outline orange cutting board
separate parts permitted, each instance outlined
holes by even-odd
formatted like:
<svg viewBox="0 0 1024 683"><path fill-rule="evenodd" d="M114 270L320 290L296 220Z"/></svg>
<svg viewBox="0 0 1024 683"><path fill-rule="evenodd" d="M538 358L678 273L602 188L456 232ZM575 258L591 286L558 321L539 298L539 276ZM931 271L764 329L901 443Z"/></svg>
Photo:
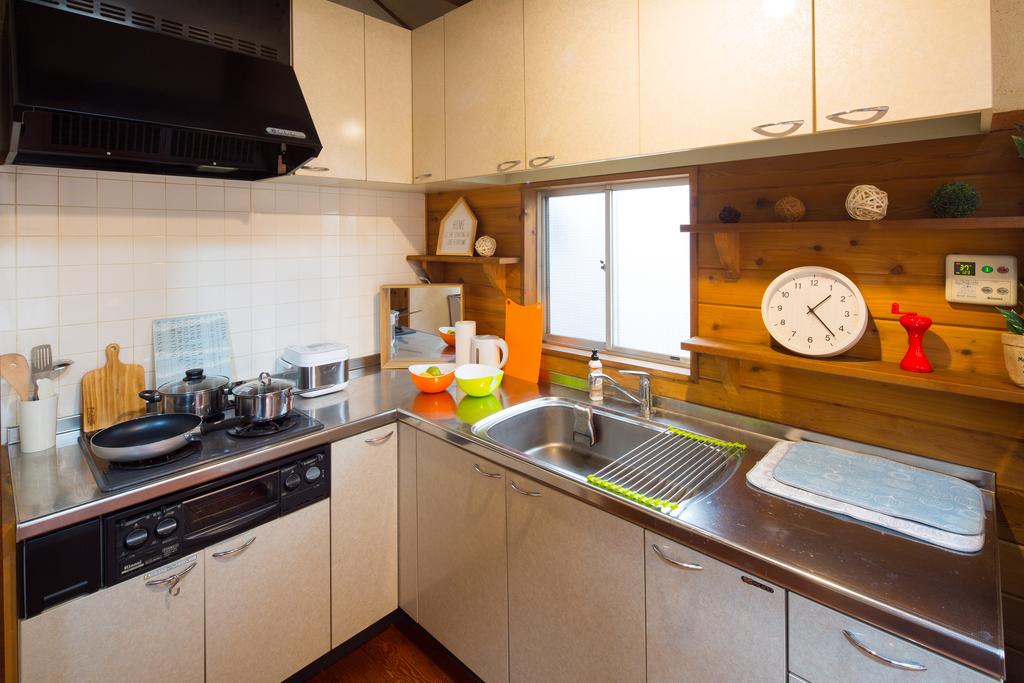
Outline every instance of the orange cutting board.
<svg viewBox="0 0 1024 683"><path fill-rule="evenodd" d="M509 357L504 370L507 375L533 383L538 383L541 358L541 348L543 332L543 311L541 303L524 306L517 304L510 299L506 299L505 337L509 348Z"/></svg>
<svg viewBox="0 0 1024 683"><path fill-rule="evenodd" d="M87 433L110 426L119 420L123 415L144 412L146 403L138 395L144 388L145 379L143 366L136 364L125 364L119 359L120 346L113 342L106 347L106 366L90 371L83 376L81 385L82 393L82 430Z"/></svg>

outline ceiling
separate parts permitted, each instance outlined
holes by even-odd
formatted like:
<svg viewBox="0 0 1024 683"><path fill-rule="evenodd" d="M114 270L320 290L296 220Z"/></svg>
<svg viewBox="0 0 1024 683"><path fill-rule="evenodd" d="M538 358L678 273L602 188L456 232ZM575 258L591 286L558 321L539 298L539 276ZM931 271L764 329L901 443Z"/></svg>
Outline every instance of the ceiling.
<svg viewBox="0 0 1024 683"><path fill-rule="evenodd" d="M332 0L337 3L377 18L412 30L462 5L466 4L471 0Z"/></svg>

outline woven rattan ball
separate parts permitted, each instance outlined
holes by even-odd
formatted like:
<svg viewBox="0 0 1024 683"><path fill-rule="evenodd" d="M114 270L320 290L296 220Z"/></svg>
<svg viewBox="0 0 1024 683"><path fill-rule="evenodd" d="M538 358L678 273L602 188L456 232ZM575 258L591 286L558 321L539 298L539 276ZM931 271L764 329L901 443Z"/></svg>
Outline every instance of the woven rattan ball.
<svg viewBox="0 0 1024 683"><path fill-rule="evenodd" d="M492 237L486 235L477 239L475 243L475 249L478 255L486 257L493 256L496 250L496 240Z"/></svg>
<svg viewBox="0 0 1024 683"><path fill-rule="evenodd" d="M858 220L878 220L885 217L888 205L888 196L886 192L872 185L858 185L851 190L846 198L845 207L851 217Z"/></svg>
<svg viewBox="0 0 1024 683"><path fill-rule="evenodd" d="M775 203L774 212L778 218L788 221L799 221L805 216L806 208L803 202L794 196L784 196Z"/></svg>

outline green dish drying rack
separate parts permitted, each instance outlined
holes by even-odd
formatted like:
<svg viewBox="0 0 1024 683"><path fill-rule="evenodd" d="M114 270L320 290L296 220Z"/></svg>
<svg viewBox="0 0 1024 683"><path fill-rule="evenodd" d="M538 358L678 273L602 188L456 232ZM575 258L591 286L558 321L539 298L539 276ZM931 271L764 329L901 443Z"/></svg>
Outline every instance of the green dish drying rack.
<svg viewBox="0 0 1024 683"><path fill-rule="evenodd" d="M670 514L680 511L685 502L722 480L724 475L733 471L747 448L743 443L727 441L675 428L668 428L588 477L588 483L640 504Z"/></svg>

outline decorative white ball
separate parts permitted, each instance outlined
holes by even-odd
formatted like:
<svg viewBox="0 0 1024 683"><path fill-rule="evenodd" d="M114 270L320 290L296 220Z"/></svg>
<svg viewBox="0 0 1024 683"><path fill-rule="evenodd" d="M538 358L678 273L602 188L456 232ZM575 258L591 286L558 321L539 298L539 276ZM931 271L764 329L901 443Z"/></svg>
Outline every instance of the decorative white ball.
<svg viewBox="0 0 1024 683"><path fill-rule="evenodd" d="M878 220L885 217L888 205L888 196L886 192L873 185L858 185L851 190L846 198L845 207L849 215L856 220Z"/></svg>
<svg viewBox="0 0 1024 683"><path fill-rule="evenodd" d="M493 256L496 250L496 240L492 237L486 235L477 239L475 243L475 249L478 255L486 257Z"/></svg>

